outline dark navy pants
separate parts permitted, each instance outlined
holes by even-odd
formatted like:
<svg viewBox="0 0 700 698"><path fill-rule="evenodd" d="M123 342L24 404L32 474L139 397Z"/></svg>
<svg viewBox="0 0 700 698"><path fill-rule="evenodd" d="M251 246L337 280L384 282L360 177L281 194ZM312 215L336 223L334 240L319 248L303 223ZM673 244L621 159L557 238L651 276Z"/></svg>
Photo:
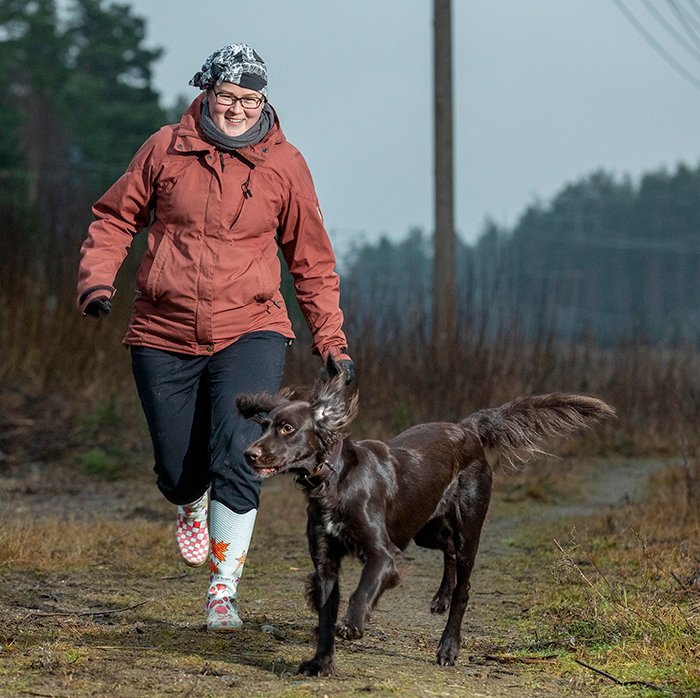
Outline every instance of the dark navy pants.
<svg viewBox="0 0 700 698"><path fill-rule="evenodd" d="M173 504L184 504L194 501L211 485L211 499L221 502L236 513L245 513L258 507L261 483L242 457L246 447L260 435L260 425L242 418L235 405L238 393L277 392L282 380L287 342L283 336L275 332L261 331L245 335L227 348L208 356L195 356L138 346L131 347L133 373L153 443L158 488Z"/></svg>

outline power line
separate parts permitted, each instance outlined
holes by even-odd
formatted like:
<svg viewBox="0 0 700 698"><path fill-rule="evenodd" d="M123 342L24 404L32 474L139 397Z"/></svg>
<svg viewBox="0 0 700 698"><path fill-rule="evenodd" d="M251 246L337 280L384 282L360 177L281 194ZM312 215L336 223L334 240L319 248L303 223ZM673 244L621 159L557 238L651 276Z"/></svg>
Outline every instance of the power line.
<svg viewBox="0 0 700 698"><path fill-rule="evenodd" d="M667 0L667 3L676 15L680 23L693 43L697 46L700 46L700 38L691 25L688 19L680 7L675 0Z"/></svg>
<svg viewBox="0 0 700 698"><path fill-rule="evenodd" d="M672 35L681 46L696 59L700 60L700 50L686 39L664 16L653 4L650 0L642 0L648 10L664 28L668 33Z"/></svg>
<svg viewBox="0 0 700 698"><path fill-rule="evenodd" d="M686 0L690 3L690 7L686 14L686 18L693 24L700 29L700 3L698 3L698 0Z"/></svg>
<svg viewBox="0 0 700 698"><path fill-rule="evenodd" d="M700 81L668 52L654 37L628 8L624 4L621 0L612 0L632 25L643 37L662 57L671 66L691 84L696 88L700 90Z"/></svg>
<svg viewBox="0 0 700 698"><path fill-rule="evenodd" d="M700 19L700 3L698 3L698 0L688 0L688 1L692 8L698 16Z"/></svg>

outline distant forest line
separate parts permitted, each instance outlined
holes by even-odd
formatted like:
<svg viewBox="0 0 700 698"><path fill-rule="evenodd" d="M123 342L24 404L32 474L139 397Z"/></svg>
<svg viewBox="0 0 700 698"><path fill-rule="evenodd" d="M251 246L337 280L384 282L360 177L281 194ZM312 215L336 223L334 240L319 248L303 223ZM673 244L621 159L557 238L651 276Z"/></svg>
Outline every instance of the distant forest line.
<svg viewBox="0 0 700 698"><path fill-rule="evenodd" d="M599 171L563 187L550 201L530 205L511 229L488 221L474 246L458 240L457 257L459 324L466 330L489 338L514 326L530 337L549 335L568 340L592 340L603 345L629 339L676 345L689 343L697 346L700 340L700 169L679 164L674 171L660 170L643 175L638 182ZM344 279L345 300L353 311L367 315L366 322L398 323L408 328L428 328L432 280L431 237L418 228L398 243L385 239L358 247L348 257Z"/></svg>

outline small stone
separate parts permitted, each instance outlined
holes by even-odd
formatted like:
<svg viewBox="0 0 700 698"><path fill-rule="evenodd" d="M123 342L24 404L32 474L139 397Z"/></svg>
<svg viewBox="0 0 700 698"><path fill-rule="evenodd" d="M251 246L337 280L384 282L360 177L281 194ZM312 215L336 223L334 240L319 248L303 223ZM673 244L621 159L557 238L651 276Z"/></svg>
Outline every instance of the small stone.
<svg viewBox="0 0 700 698"><path fill-rule="evenodd" d="M272 666L272 670L274 674L280 677L285 676L289 676L293 673L288 664L283 657L277 656L273 661Z"/></svg>
<svg viewBox="0 0 700 698"><path fill-rule="evenodd" d="M280 629L271 624L266 624L261 626L261 631L265 633L271 634L275 639L280 640L286 640L286 634Z"/></svg>

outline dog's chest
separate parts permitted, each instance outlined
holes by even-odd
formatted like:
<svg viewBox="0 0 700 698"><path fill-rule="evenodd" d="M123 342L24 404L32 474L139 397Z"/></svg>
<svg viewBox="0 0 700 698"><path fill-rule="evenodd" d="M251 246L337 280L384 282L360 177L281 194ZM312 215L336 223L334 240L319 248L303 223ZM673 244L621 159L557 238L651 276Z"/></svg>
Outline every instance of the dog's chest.
<svg viewBox="0 0 700 698"><path fill-rule="evenodd" d="M342 540L345 528L341 520L332 512L324 512L323 519L324 532L329 536L337 538Z"/></svg>
<svg viewBox="0 0 700 698"><path fill-rule="evenodd" d="M360 525L358 521L352 517L348 518L347 512L339 514L336 512L324 513L322 518L323 536L328 540L333 540L337 542L349 553L358 557L359 559L364 560L366 555L366 543L372 538L367 536L365 527Z"/></svg>

